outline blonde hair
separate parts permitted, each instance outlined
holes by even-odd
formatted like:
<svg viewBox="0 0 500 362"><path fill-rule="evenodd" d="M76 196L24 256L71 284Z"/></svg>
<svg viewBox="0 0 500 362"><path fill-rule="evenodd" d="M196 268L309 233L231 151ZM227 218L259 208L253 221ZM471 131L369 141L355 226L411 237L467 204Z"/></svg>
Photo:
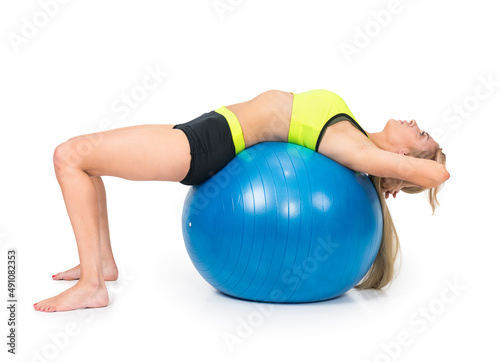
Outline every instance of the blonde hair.
<svg viewBox="0 0 500 362"><path fill-rule="evenodd" d="M381 244L375 260L370 269L360 283L354 287L361 290L366 289L380 289L391 284L399 271L399 265L396 269L396 260L399 253L400 255L400 242L390 213L385 200L385 194L381 188L381 177L368 175L373 184L379 197L381 205L383 218L383 228ZM426 151L415 153L414 157L433 160L441 164L446 165L446 156L438 145L435 151ZM439 203L437 199L437 194L441 189L443 184L428 190L428 200L432 208L432 214L433 216L436 208ZM401 191L411 194L419 193L427 189L417 185L403 187Z"/></svg>

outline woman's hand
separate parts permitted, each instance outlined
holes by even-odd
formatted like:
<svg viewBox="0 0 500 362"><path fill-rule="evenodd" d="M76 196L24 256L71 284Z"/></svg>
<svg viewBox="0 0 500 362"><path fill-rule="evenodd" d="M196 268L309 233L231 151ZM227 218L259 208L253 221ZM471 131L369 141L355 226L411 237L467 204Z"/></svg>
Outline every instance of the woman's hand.
<svg viewBox="0 0 500 362"><path fill-rule="evenodd" d="M383 191L385 195L385 199L388 199L390 194L392 194L394 199L395 198L397 193L404 187L404 180L387 177L382 177L380 183L381 181L381 187L382 193Z"/></svg>

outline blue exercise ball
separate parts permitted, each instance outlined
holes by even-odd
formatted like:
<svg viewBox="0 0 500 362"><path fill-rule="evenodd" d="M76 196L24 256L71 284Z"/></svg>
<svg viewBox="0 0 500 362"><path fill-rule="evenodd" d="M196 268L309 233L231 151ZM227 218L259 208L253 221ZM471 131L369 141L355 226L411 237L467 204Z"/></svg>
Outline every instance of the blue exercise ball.
<svg viewBox="0 0 500 362"><path fill-rule="evenodd" d="M241 152L221 170L203 183L191 187L186 196L182 216L182 232L189 257L197 270L206 281L221 292L234 297L253 301L283 303L314 302L334 298L348 291L364 277L373 263L380 247L383 225L381 206L376 190L366 174L352 171L327 157L299 145L280 142L265 142L250 147Z"/></svg>

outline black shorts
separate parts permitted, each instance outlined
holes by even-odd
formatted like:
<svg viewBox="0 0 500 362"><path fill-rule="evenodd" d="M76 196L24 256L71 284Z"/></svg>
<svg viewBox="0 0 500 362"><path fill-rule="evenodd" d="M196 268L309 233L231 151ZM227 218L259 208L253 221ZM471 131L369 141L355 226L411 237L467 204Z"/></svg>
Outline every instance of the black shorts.
<svg viewBox="0 0 500 362"><path fill-rule="evenodd" d="M210 111L186 123L176 125L172 128L182 130L186 135L189 141L191 157L190 168L185 178L179 182L185 185L196 185L201 183L219 171L235 157L235 147L229 124L224 116L214 111Z"/></svg>

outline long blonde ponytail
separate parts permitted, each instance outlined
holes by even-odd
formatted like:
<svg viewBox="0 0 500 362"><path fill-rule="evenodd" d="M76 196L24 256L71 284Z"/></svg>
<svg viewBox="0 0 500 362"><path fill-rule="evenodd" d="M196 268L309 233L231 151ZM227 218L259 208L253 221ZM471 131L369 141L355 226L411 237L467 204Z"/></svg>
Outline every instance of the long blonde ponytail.
<svg viewBox="0 0 500 362"><path fill-rule="evenodd" d="M381 244L375 260L373 264L365 276L355 288L362 290L365 289L380 289L391 284L393 279L397 276L401 262L396 267L396 262L397 258L400 253L400 242L389 210L385 200L385 194L381 188L381 177L369 175L370 178L378 194L382 210L383 218L383 228ZM442 148L438 146L436 152L417 154L415 157L433 160L441 164L446 165L446 155L442 152ZM443 183L437 187L428 190L428 200L432 208L433 216L437 205L439 205L437 198L437 193L442 189ZM411 194L419 193L427 189L420 186L415 185L402 188L401 191Z"/></svg>
<svg viewBox="0 0 500 362"><path fill-rule="evenodd" d="M400 244L398 235L394 226L393 221L385 200L384 194L381 190L380 177L369 175L370 178L376 190L380 200L383 218L383 227L381 244L375 260L373 264L361 282L354 288L361 289L380 289L389 284L397 274L395 268L396 261L400 248Z"/></svg>

